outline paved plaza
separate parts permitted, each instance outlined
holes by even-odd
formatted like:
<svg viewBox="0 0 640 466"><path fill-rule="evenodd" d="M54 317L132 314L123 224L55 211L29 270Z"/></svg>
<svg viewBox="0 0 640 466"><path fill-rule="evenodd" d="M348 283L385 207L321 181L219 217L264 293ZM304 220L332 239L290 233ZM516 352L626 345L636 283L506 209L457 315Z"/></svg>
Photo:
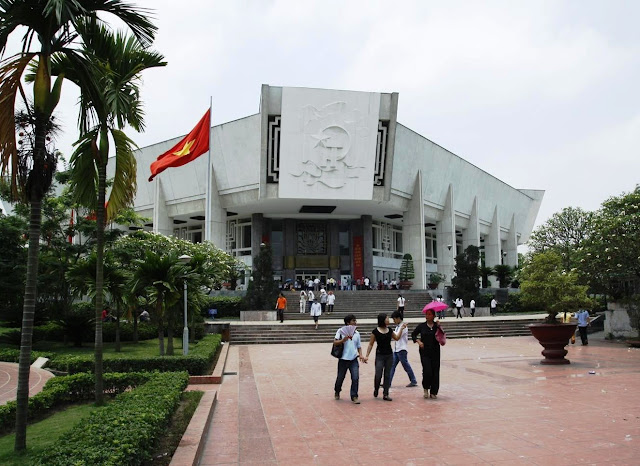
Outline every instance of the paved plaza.
<svg viewBox="0 0 640 466"><path fill-rule="evenodd" d="M345 380L341 401L333 400L337 361L329 355L330 343L318 344L231 346L222 385L209 387L218 391L218 400L200 464L280 464L285 465L338 464L531 464L548 465L595 464L640 464L640 350L628 348L620 343L603 341L603 333L591 335L589 346L573 345L569 349L570 366L543 366L539 364L541 347L533 337L522 337L449 340L442 352L441 386L438 400L424 399L421 387L405 388L409 378L399 365L391 391L392 403L373 398L373 352L369 364L360 364L360 405L353 405L348 398L350 379ZM409 359L419 380L421 371L417 349L411 346Z"/></svg>
<svg viewBox="0 0 640 466"><path fill-rule="evenodd" d="M0 405L6 404L8 401L15 400L17 395L18 367L18 363L0 362ZM48 380L53 377L52 373L43 369L31 367L29 381L29 396L32 396L40 392Z"/></svg>

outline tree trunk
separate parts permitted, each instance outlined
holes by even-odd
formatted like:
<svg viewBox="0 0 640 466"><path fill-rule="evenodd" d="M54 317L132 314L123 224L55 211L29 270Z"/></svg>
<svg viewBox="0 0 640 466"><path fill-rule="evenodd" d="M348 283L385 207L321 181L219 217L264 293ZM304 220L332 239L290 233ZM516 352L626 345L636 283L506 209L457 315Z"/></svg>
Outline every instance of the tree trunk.
<svg viewBox="0 0 640 466"><path fill-rule="evenodd" d="M137 344L138 342L138 321L137 308L136 308L132 310L133 328L133 343Z"/></svg>
<svg viewBox="0 0 640 466"><path fill-rule="evenodd" d="M115 342L115 352L121 352L120 331L120 316L118 311L117 313L116 325Z"/></svg>
<svg viewBox="0 0 640 466"><path fill-rule="evenodd" d="M103 292L104 282L103 274L104 254L104 235L106 214L105 209L106 185L106 169L108 154L108 138L105 130L101 130L99 145L100 144L97 163L98 167L98 196L96 210L96 279L95 312L96 316L95 337L95 397L96 405L100 406L104 404L103 383L103 339L101 315L103 308L104 296Z"/></svg>
<svg viewBox="0 0 640 466"><path fill-rule="evenodd" d="M174 312L168 313L167 318L167 355L174 356L174 347L173 334L174 320L175 309L173 309Z"/></svg>
<svg viewBox="0 0 640 466"><path fill-rule="evenodd" d="M156 302L156 311L158 326L159 355L164 357L164 333L162 313L162 296L160 293Z"/></svg>
<svg viewBox="0 0 640 466"><path fill-rule="evenodd" d="M26 434L29 392L30 361L37 291L39 241L41 229L41 200L31 200L30 210L29 242L23 311L17 393L16 422L16 429L14 449L18 451L26 449Z"/></svg>

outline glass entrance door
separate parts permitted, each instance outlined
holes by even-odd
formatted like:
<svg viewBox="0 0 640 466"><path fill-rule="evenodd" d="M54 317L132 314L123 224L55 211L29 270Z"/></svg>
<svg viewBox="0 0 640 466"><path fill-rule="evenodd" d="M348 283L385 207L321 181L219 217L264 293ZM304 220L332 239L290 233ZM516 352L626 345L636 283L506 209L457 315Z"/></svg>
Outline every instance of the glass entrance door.
<svg viewBox="0 0 640 466"><path fill-rule="evenodd" d="M301 283L303 283L306 287L310 279L311 280L315 280L315 278L319 278L321 284L326 285L328 274L328 270L317 270L313 271L305 270L296 270L296 280Z"/></svg>

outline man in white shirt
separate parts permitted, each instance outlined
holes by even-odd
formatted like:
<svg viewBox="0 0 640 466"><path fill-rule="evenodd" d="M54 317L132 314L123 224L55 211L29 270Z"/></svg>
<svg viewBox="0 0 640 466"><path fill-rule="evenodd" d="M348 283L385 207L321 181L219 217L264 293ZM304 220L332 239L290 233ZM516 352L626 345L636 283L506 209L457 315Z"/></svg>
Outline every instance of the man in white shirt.
<svg viewBox="0 0 640 466"><path fill-rule="evenodd" d="M319 291L320 287L320 281L318 277L316 277L313 281L314 292L315 291Z"/></svg>
<svg viewBox="0 0 640 466"><path fill-rule="evenodd" d="M311 308L311 306L315 298L315 296L313 292L313 290L309 290L307 294L308 304L309 311Z"/></svg>
<svg viewBox="0 0 640 466"><path fill-rule="evenodd" d="M473 298L470 302L470 309L471 317L474 317L475 313L476 302Z"/></svg>
<svg viewBox="0 0 640 466"><path fill-rule="evenodd" d="M369 290L370 288L370 281L368 277L365 277L364 282L365 290Z"/></svg>
<svg viewBox="0 0 640 466"><path fill-rule="evenodd" d="M397 303L397 310L403 318L404 316L405 305L406 301L402 294L398 294Z"/></svg>
<svg viewBox="0 0 640 466"><path fill-rule="evenodd" d="M463 305L463 301L462 299L458 297L455 301L455 306L457 311L456 315L456 319L458 318L462 318L462 314L461 313Z"/></svg>
<svg viewBox="0 0 640 466"><path fill-rule="evenodd" d="M342 356L338 361L338 368L336 381L334 387L334 399L340 400L340 394L347 370L349 370L351 377L351 386L350 393L351 401L355 404L360 404L358 399L359 379L359 369L358 358L364 362L361 350L361 338L359 333L356 329L352 335L344 335L339 328L335 336L333 346L344 345ZM344 317L344 322L346 326L357 326L356 315L350 314Z"/></svg>
<svg viewBox="0 0 640 466"><path fill-rule="evenodd" d="M494 317L497 311L497 304L498 304L494 296L491 301L490 304L490 315Z"/></svg>
<svg viewBox="0 0 640 466"><path fill-rule="evenodd" d="M408 361L407 355L408 339L408 330L406 324L404 324L402 314L397 310L392 315L396 327L394 332L396 335L400 334L400 339L395 342L395 348L393 354L393 361L389 377L390 383L389 381L390 386L398 363L401 363L408 376L409 376L410 382L406 387L413 387L417 386L417 381L414 373Z"/></svg>

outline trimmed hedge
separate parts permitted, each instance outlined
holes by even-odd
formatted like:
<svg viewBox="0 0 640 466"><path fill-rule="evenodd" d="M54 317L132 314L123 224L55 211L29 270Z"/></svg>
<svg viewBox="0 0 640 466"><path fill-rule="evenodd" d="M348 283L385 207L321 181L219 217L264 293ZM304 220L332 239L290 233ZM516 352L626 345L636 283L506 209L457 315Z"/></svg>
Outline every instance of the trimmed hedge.
<svg viewBox="0 0 640 466"><path fill-rule="evenodd" d="M246 310L246 306L242 297L218 296L209 296L206 304L202 307L201 311L202 317L209 318L208 309L218 309L217 318L232 317L240 317L240 310Z"/></svg>
<svg viewBox="0 0 640 466"><path fill-rule="evenodd" d="M0 361L18 363L19 361L20 349L10 349L0 349ZM52 355L52 353L37 351L31 351L30 361L32 365L38 357L45 357L50 358Z"/></svg>
<svg viewBox="0 0 640 466"><path fill-rule="evenodd" d="M34 420L42 418L54 407L82 400L92 400L95 395L95 380L93 374L84 373L68 376L56 377L48 380L41 392L29 398L28 411L29 420ZM103 377L105 394L115 395L145 382L153 375L147 372L138 373L105 373ZM9 431L15 427L16 411L16 401L10 401L5 405L0 406L0 431Z"/></svg>
<svg viewBox="0 0 640 466"><path fill-rule="evenodd" d="M165 372L186 370L192 375L202 375L206 374L213 361L221 340L221 334L206 335L191 351L189 355L163 356L157 356L149 358L117 357L103 359L103 371L108 372L122 372L155 371ZM50 361L49 367L72 374L80 372L94 372L94 355L83 355L81 356L57 356Z"/></svg>
<svg viewBox="0 0 640 466"><path fill-rule="evenodd" d="M182 391L187 387L188 376L187 372L153 373L146 383L129 392L120 394L113 402L102 408L93 412L88 418L81 421L52 449L35 460L33 464L50 465L137 465L150 461L155 441L162 434L179 403Z"/></svg>

